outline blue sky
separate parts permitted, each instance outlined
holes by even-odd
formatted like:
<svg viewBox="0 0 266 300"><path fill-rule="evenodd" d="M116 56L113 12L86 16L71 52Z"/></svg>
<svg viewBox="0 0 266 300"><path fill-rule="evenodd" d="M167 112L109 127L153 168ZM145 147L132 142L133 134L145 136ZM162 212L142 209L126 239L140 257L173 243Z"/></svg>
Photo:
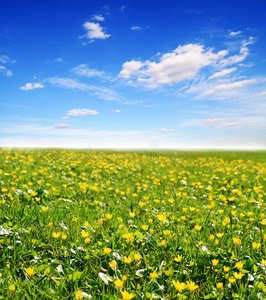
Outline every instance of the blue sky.
<svg viewBox="0 0 266 300"><path fill-rule="evenodd" d="M0 7L0 147L141 148L226 148L257 149L266 148L266 23L265 19L266 1L260 0L202 1L131 1L45 0L35 1L1 0Z"/></svg>

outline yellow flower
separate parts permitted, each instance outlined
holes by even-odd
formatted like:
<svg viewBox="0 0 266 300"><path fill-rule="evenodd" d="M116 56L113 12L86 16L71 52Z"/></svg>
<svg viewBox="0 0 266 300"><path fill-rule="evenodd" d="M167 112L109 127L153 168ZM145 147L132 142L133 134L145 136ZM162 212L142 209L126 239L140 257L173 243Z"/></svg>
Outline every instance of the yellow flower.
<svg viewBox="0 0 266 300"><path fill-rule="evenodd" d="M135 294L131 293L129 293L126 291L121 291L121 292L123 299L124 300L130 300L135 297Z"/></svg>
<svg viewBox="0 0 266 300"><path fill-rule="evenodd" d="M195 225L194 228L198 231L200 231L202 227L203 226L197 225Z"/></svg>
<svg viewBox="0 0 266 300"><path fill-rule="evenodd" d="M37 273L33 270L35 269L30 267L26 269L26 271L27 275L32 276L36 274Z"/></svg>
<svg viewBox="0 0 266 300"><path fill-rule="evenodd" d="M161 222L165 221L166 219L166 214L158 214L157 217Z"/></svg>
<svg viewBox="0 0 266 300"><path fill-rule="evenodd" d="M187 281L186 283L186 287L191 291L193 291L199 287L198 285L197 285L193 282L191 282Z"/></svg>
<svg viewBox="0 0 266 300"><path fill-rule="evenodd" d="M85 242L86 244L90 243L90 241L91 239L87 237L86 239L85 237Z"/></svg>
<svg viewBox="0 0 266 300"><path fill-rule="evenodd" d="M53 232L52 235L54 238L59 238L61 234L60 232L56 233L57 232Z"/></svg>
<svg viewBox="0 0 266 300"><path fill-rule="evenodd" d="M165 246L167 242L165 241L167 240L162 240L161 242L161 246Z"/></svg>
<svg viewBox="0 0 266 300"><path fill-rule="evenodd" d="M252 244L252 248L254 249L258 249L262 246L261 245L260 243L253 242Z"/></svg>
<svg viewBox="0 0 266 300"><path fill-rule="evenodd" d="M163 233L166 237L167 236L171 234L171 231L169 230L164 230Z"/></svg>
<svg viewBox="0 0 266 300"><path fill-rule="evenodd" d="M219 262L219 260L215 259L212 260L212 265L215 266L217 266Z"/></svg>
<svg viewBox="0 0 266 300"><path fill-rule="evenodd" d="M123 275L122 278L123 281L126 281L127 280L127 276L125 275Z"/></svg>
<svg viewBox="0 0 266 300"><path fill-rule="evenodd" d="M66 234L62 234L61 238L64 240L68 239L67 238L67 235Z"/></svg>
<svg viewBox="0 0 266 300"><path fill-rule="evenodd" d="M88 233L83 230L82 232L81 230L81 234L83 238L84 238L88 237L89 233Z"/></svg>
<svg viewBox="0 0 266 300"><path fill-rule="evenodd" d="M108 220L112 219L113 215L108 213L105 215Z"/></svg>
<svg viewBox="0 0 266 300"><path fill-rule="evenodd" d="M110 254L112 251L112 249L105 247L104 248L104 253L106 254Z"/></svg>
<svg viewBox="0 0 266 300"><path fill-rule="evenodd" d="M229 278L229 282L231 283L235 283L236 279L234 278Z"/></svg>
<svg viewBox="0 0 266 300"><path fill-rule="evenodd" d="M266 266L266 260L264 259L262 259L261 264L265 266Z"/></svg>
<svg viewBox="0 0 266 300"><path fill-rule="evenodd" d="M235 237L234 239L233 237L233 243L237 245L241 245L241 239Z"/></svg>
<svg viewBox="0 0 266 300"><path fill-rule="evenodd" d="M223 266L225 267L223 267L224 271L224 272L228 272L230 269L230 267Z"/></svg>
<svg viewBox="0 0 266 300"><path fill-rule="evenodd" d="M42 211L44 212L47 211L48 208L46 207L42 207Z"/></svg>
<svg viewBox="0 0 266 300"><path fill-rule="evenodd" d="M210 235L209 240L212 241L214 240L215 236L214 235Z"/></svg>
<svg viewBox="0 0 266 300"><path fill-rule="evenodd" d="M174 258L174 261L179 262L181 262L183 258L183 256L182 255L178 255L178 256Z"/></svg>
<svg viewBox="0 0 266 300"><path fill-rule="evenodd" d="M223 237L224 233L218 233L215 235L219 238Z"/></svg>
<svg viewBox="0 0 266 300"><path fill-rule="evenodd" d="M260 222L262 225L266 225L266 219L265 219Z"/></svg>
<svg viewBox="0 0 266 300"><path fill-rule="evenodd" d="M83 290L77 290L75 293L76 300L77 299L82 299L83 298L82 291Z"/></svg>
<svg viewBox="0 0 266 300"><path fill-rule="evenodd" d="M236 279L241 279L244 275L245 274L241 273L234 272L233 274Z"/></svg>
<svg viewBox="0 0 266 300"><path fill-rule="evenodd" d="M143 224L142 229L146 231L147 229L148 231L149 225L144 225Z"/></svg>
<svg viewBox="0 0 266 300"><path fill-rule="evenodd" d="M183 289L187 288L186 287L186 284L185 283L173 280L172 281L174 286L178 292L182 293Z"/></svg>
<svg viewBox="0 0 266 300"><path fill-rule="evenodd" d="M217 286L216 284L217 289L222 290L223 288L223 284L224 283L220 282L218 284L217 282Z"/></svg>
<svg viewBox="0 0 266 300"><path fill-rule="evenodd" d="M130 217L133 218L135 217L135 213L134 212L130 212Z"/></svg>
<svg viewBox="0 0 266 300"><path fill-rule="evenodd" d="M114 282L116 287L120 289L124 286L123 285L124 282L120 280L118 280Z"/></svg>
<svg viewBox="0 0 266 300"><path fill-rule="evenodd" d="M244 263L242 262L237 262L235 265L235 267L239 270L243 269L243 267Z"/></svg>
<svg viewBox="0 0 266 300"><path fill-rule="evenodd" d="M113 261L109 263L109 266L113 269L115 269L117 265L117 262L113 260Z"/></svg>
<svg viewBox="0 0 266 300"><path fill-rule="evenodd" d="M123 260L124 262L129 264L129 262L130 264L133 260L132 256L128 255L130 256L126 257L128 256L124 256Z"/></svg>
<svg viewBox="0 0 266 300"><path fill-rule="evenodd" d="M159 275L158 273L154 271L153 273L150 273L150 277L153 279L155 279L160 276Z"/></svg>
<svg viewBox="0 0 266 300"><path fill-rule="evenodd" d="M139 254L134 254L134 260L139 261L141 259L141 255Z"/></svg>
<svg viewBox="0 0 266 300"><path fill-rule="evenodd" d="M88 222L89 221L85 221L84 226L87 227L90 225Z"/></svg>

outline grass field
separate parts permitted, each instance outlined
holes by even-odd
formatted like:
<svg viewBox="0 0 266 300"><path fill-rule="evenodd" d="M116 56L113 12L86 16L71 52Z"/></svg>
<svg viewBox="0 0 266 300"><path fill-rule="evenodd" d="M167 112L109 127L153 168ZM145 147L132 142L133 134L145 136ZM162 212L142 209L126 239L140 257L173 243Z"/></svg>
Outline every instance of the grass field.
<svg viewBox="0 0 266 300"><path fill-rule="evenodd" d="M0 299L194 299L266 299L266 190L266 152L218 152L124 151L18 150L0 149Z"/></svg>

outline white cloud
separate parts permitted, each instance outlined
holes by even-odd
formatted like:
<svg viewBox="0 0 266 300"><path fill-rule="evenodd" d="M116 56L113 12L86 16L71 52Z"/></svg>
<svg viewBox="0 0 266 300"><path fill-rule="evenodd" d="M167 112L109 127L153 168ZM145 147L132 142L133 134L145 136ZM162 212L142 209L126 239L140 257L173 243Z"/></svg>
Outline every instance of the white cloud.
<svg viewBox="0 0 266 300"><path fill-rule="evenodd" d="M233 90L246 86L246 85L255 83L258 81L255 79L252 79L248 80L238 81L233 83L227 84L223 84L219 85L214 88L210 90L205 91L202 95L204 96L213 94L219 92L229 91Z"/></svg>
<svg viewBox="0 0 266 300"><path fill-rule="evenodd" d="M89 22L85 22L83 25L84 29L88 30L84 37L91 40L96 39L105 39L111 36L110 34L107 34L103 32L103 28L101 27L99 23Z"/></svg>
<svg viewBox="0 0 266 300"><path fill-rule="evenodd" d="M69 116L64 116L62 117L60 118L62 119L69 119Z"/></svg>
<svg viewBox="0 0 266 300"><path fill-rule="evenodd" d="M70 128L73 126L69 126L71 125L60 123L62 124L56 124L52 126L54 129L65 129Z"/></svg>
<svg viewBox="0 0 266 300"><path fill-rule="evenodd" d="M68 111L67 115L72 116L76 116L91 115L95 115L99 114L99 112L95 110L85 109L73 109L69 111Z"/></svg>
<svg viewBox="0 0 266 300"><path fill-rule="evenodd" d="M57 58L53 61L57 63L59 62L64 63L66 62L60 57L58 58Z"/></svg>
<svg viewBox="0 0 266 300"><path fill-rule="evenodd" d="M205 126L210 126L217 125L223 123L229 119L221 118L217 118L215 119L205 119L201 120L201 121L204 127Z"/></svg>
<svg viewBox="0 0 266 300"><path fill-rule="evenodd" d="M228 123L217 127L217 129L221 129L228 128L236 127L239 125L236 123Z"/></svg>
<svg viewBox="0 0 266 300"><path fill-rule="evenodd" d="M113 111L116 113L120 113L122 111L118 110Z"/></svg>
<svg viewBox="0 0 266 300"><path fill-rule="evenodd" d="M11 70L6 69L6 67L2 66L0 66L0 73L4 73L4 75L6 75L8 77L12 76L13 74Z"/></svg>
<svg viewBox="0 0 266 300"><path fill-rule="evenodd" d="M175 130L173 129L159 128L161 129L156 129L156 131L161 132L171 132Z"/></svg>
<svg viewBox="0 0 266 300"><path fill-rule="evenodd" d="M93 15L92 19L98 21L104 21L104 17L100 14L98 15Z"/></svg>
<svg viewBox="0 0 266 300"><path fill-rule="evenodd" d="M137 76L139 73L140 69L144 64L139 61L131 60L133 61L125 62L122 67L123 68L119 75L119 76L124 78L127 79L132 76Z"/></svg>
<svg viewBox="0 0 266 300"><path fill-rule="evenodd" d="M0 58L0 62L4 64L7 63L14 63L17 61L15 60L14 60L9 57L5 55L1 55Z"/></svg>
<svg viewBox="0 0 266 300"><path fill-rule="evenodd" d="M253 97L266 97L266 91L259 93L252 96Z"/></svg>
<svg viewBox="0 0 266 300"><path fill-rule="evenodd" d="M20 89L25 90L31 90L40 88L44 88L44 86L42 84L38 83L27 83L25 86L21 87L20 88Z"/></svg>
<svg viewBox="0 0 266 300"><path fill-rule="evenodd" d="M101 99L108 101L121 101L122 98L119 93L114 90L110 89L106 87L100 87L92 85L81 83L76 80L68 78L52 77L54 78L50 78L46 79L50 83L62 88L67 88L75 90L86 91L87 91Z"/></svg>
<svg viewBox="0 0 266 300"><path fill-rule="evenodd" d="M96 70L97 69L92 69L86 66L88 65L85 64L81 64L71 70L73 72L77 74L78 75L89 77L106 77L104 72Z"/></svg>
<svg viewBox="0 0 266 300"><path fill-rule="evenodd" d="M234 67L233 68L227 69L224 70L213 74L213 75L209 77L209 79L213 79L217 78L222 77L231 73L237 69Z"/></svg>
<svg viewBox="0 0 266 300"><path fill-rule="evenodd" d="M242 33L242 31L236 31L238 32L231 31L230 34L230 36L234 36L238 35Z"/></svg>
<svg viewBox="0 0 266 300"><path fill-rule="evenodd" d="M133 26L132 25L131 30L137 30L138 31L144 29L141 27L137 26Z"/></svg>
<svg viewBox="0 0 266 300"><path fill-rule="evenodd" d="M212 49L208 50L205 50L203 45L197 44L187 44L189 45L180 46L171 52L162 55L159 62L153 62L147 61L143 63L139 61L132 60L123 64L123 68L119 75L127 79L131 76L138 76L137 80L145 84L149 87L155 87L161 85L172 85L185 80L194 78L198 71L203 67L214 64L225 56L228 52L224 50L214 54Z"/></svg>
<svg viewBox="0 0 266 300"><path fill-rule="evenodd" d="M248 40L244 40L242 41L242 45L240 50L239 55L237 55L231 56L227 58L220 61L220 66L225 66L239 63L245 60L249 54L249 50L247 47L247 45L256 43L254 37L250 37Z"/></svg>

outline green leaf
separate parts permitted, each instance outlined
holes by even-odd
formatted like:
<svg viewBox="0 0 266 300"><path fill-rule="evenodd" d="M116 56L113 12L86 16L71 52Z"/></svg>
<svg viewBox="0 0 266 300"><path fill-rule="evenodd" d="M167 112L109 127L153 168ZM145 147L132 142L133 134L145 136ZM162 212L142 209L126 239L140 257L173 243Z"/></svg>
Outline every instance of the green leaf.
<svg viewBox="0 0 266 300"><path fill-rule="evenodd" d="M207 267L211 265L208 259L202 256L199 256L197 260L197 264L199 268L202 268Z"/></svg>
<svg viewBox="0 0 266 300"><path fill-rule="evenodd" d="M44 270L44 275L46 275L50 273L51 269L52 268L48 267Z"/></svg>
<svg viewBox="0 0 266 300"><path fill-rule="evenodd" d="M250 295L248 298L248 300L259 300L259 299L256 295L252 294L254 295Z"/></svg>

